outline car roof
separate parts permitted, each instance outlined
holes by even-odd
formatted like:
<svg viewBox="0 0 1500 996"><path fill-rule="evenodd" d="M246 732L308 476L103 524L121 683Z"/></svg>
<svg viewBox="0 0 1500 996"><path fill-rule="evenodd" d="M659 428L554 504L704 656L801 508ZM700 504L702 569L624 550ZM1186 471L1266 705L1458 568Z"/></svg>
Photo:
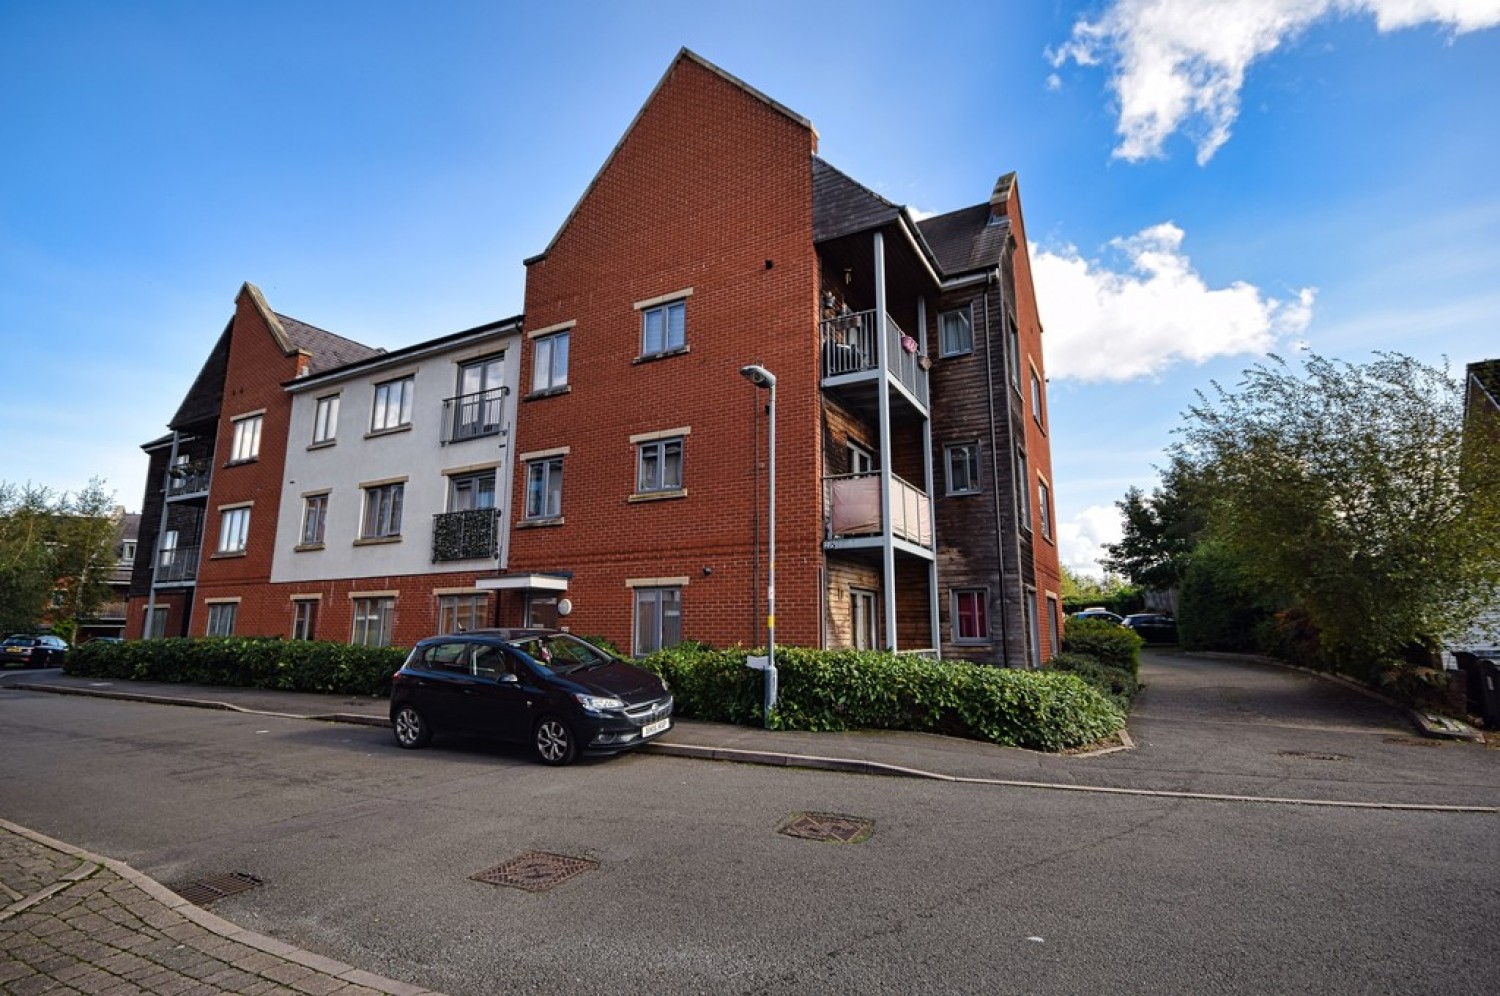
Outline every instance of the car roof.
<svg viewBox="0 0 1500 996"><path fill-rule="evenodd" d="M441 634L425 638L418 642L424 644L439 641L458 639L485 639L509 642L539 637L562 635L560 630L540 628L480 628L455 633Z"/></svg>

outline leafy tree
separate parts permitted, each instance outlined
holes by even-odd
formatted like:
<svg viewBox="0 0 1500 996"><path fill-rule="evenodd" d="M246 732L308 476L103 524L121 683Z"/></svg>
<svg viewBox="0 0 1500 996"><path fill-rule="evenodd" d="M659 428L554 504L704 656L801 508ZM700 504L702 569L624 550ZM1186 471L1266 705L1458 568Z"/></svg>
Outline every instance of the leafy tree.
<svg viewBox="0 0 1500 996"><path fill-rule="evenodd" d="M1122 609L1132 609L1140 603L1139 590L1119 575L1108 573L1101 579L1075 573L1065 565L1061 565L1061 595L1066 611L1072 611L1091 606L1118 606Z"/></svg>
<svg viewBox="0 0 1500 996"><path fill-rule="evenodd" d="M1283 594L1303 611L1335 664L1359 672L1398 662L1414 647L1431 647L1444 636L1461 630L1500 590L1500 444L1472 433L1464 446L1462 385L1445 371L1398 354L1382 353L1363 366L1310 355L1299 371L1277 356L1248 370L1233 392L1217 384L1191 408L1174 456L1210 483L1209 528L1234 563L1265 590Z"/></svg>
<svg viewBox="0 0 1500 996"><path fill-rule="evenodd" d="M1178 587L1183 579L1188 557L1206 527L1207 484L1204 473L1195 465L1177 457L1162 474L1162 482L1149 496L1134 486L1116 503L1122 514L1124 528L1121 542L1106 545L1107 557L1101 562L1107 571L1122 575L1135 585L1151 590L1165 591Z"/></svg>
<svg viewBox="0 0 1500 996"><path fill-rule="evenodd" d="M95 478L79 493L58 495L44 487L0 482L0 629L7 633L36 629L45 617L50 617L53 630L71 640L80 622L93 616L108 596L108 573L114 562L114 547L119 522L113 494L105 491L103 482Z"/></svg>

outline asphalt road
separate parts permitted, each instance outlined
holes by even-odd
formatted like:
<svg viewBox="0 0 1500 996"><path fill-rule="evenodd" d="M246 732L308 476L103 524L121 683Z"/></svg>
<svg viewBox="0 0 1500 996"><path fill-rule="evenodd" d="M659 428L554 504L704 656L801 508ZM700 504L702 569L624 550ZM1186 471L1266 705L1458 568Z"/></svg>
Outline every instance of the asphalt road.
<svg viewBox="0 0 1500 996"><path fill-rule="evenodd" d="M7 690L0 700L0 815L129 864L167 884L239 870L259 876L262 887L217 902L213 911L246 927L376 972L453 993L1100 993L1425 993L1493 990L1500 949L1500 819L1491 814L1262 805L906 780L631 755L557 771L536 766L517 750L467 742L410 754L393 748L384 730ZM532 849L590 859L598 866L544 893L478 883L469 877ZM777 833L782 821L804 811L871 819L874 832L860 844L813 843ZM1109 760L1150 781L1143 757L1168 730L1146 697L1142 703L1143 748ZM1251 708L1245 722L1276 739L1331 723L1326 713L1287 722ZM1332 734L1387 744L1388 714ZM1203 749L1229 737L1204 720ZM1411 765L1445 754L1410 749Z"/></svg>

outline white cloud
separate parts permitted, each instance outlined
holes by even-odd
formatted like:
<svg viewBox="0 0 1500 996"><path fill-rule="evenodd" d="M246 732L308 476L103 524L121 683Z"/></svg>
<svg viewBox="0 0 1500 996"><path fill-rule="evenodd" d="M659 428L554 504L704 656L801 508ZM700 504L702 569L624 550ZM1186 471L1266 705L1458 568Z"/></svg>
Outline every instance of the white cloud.
<svg viewBox="0 0 1500 996"><path fill-rule="evenodd" d="M1111 505L1090 505L1069 521L1060 522L1058 528L1060 561L1074 574L1102 577L1103 571L1098 562L1104 554L1103 544L1118 542L1123 536L1123 523L1118 509Z"/></svg>
<svg viewBox="0 0 1500 996"><path fill-rule="evenodd" d="M1329 16L1372 15L1381 33L1433 23L1459 34L1500 25L1500 0L1140 0L1114 0L1096 21L1076 21L1069 42L1047 53L1055 69L1071 60L1081 66L1109 65L1113 74L1108 84L1117 99L1121 142L1114 151L1115 157L1132 161L1163 156L1164 141L1181 128L1195 140L1199 165L1206 163L1228 139L1239 109L1240 94L1249 65L1288 42L1313 23Z"/></svg>
<svg viewBox="0 0 1500 996"><path fill-rule="evenodd" d="M1223 288L1210 288L1182 250L1185 232L1169 221L1109 244L1125 257L1126 267L1120 272L1083 257L1071 245L1055 253L1031 246L1033 277L1045 332L1048 376L1086 381L1120 381L1154 375L1181 360L1199 364L1218 357L1246 354L1258 355L1270 350L1280 336L1301 333L1310 323L1315 291L1309 287L1298 291L1294 300L1282 301L1265 295L1256 287L1241 280Z"/></svg>

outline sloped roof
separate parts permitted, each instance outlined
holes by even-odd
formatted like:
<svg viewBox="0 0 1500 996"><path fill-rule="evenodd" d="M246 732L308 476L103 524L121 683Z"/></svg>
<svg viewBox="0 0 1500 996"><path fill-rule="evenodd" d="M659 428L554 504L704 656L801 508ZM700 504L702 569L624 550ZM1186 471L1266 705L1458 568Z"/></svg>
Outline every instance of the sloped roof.
<svg viewBox="0 0 1500 996"><path fill-rule="evenodd" d="M385 349L369 346L313 326L294 318L279 313L275 313L293 348L310 354L309 373L318 373L383 354Z"/></svg>
<svg viewBox="0 0 1500 996"><path fill-rule="evenodd" d="M901 215L901 208L853 179L815 155L812 159L813 177L813 238L816 243L875 228L894 222Z"/></svg>
<svg viewBox="0 0 1500 996"><path fill-rule="evenodd" d="M991 204L983 203L919 221L917 225L937 258L944 273L950 275L994 266L1001 257L1011 236L1011 227L1006 217L992 222Z"/></svg>
<svg viewBox="0 0 1500 996"><path fill-rule="evenodd" d="M220 411L229 353L229 341L233 322L231 321L223 330L172 419L168 423L168 428L175 430L185 429L194 424L207 420L217 420Z"/></svg>
<svg viewBox="0 0 1500 996"><path fill-rule="evenodd" d="M1496 410L1500 412L1500 359L1492 359L1468 364L1467 372L1488 396L1489 400Z"/></svg>

